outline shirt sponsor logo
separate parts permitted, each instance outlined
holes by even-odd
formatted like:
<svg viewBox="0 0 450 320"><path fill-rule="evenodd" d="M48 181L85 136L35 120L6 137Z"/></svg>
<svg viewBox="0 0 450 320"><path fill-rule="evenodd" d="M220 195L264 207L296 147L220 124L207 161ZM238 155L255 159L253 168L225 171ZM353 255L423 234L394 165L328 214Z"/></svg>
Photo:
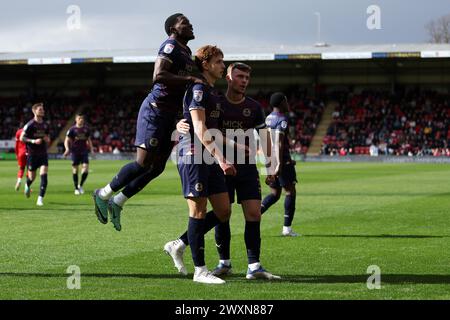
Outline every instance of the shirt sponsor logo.
<svg viewBox="0 0 450 320"><path fill-rule="evenodd" d="M224 128L235 129L242 129L244 128L243 123L243 121L231 120L227 120L223 121L223 126Z"/></svg>

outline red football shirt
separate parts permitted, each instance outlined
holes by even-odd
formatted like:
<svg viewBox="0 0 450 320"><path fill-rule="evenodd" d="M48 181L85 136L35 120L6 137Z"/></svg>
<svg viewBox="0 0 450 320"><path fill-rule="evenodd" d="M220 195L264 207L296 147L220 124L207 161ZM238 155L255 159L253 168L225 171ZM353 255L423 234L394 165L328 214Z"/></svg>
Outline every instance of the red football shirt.
<svg viewBox="0 0 450 320"><path fill-rule="evenodd" d="M23 130L21 127L16 133L16 142L15 151L17 156L23 155L26 154L26 144L20 140L20 136Z"/></svg>

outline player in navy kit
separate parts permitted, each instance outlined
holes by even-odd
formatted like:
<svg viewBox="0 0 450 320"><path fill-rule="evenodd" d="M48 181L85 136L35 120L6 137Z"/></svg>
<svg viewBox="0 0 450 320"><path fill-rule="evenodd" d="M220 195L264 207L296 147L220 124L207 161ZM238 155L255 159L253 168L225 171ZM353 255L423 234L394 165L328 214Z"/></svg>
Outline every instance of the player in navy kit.
<svg viewBox="0 0 450 320"><path fill-rule="evenodd" d="M254 136L254 130L265 128L265 117L261 105L244 94L249 83L251 67L242 63L232 63L227 70L227 77L228 87L226 96L221 98L221 105L223 109L222 132L234 149L234 153L228 146L226 154L227 159L233 155L237 174L233 176L226 176L227 189L231 203L234 203L236 193L238 202L242 207L246 221L244 235L248 258L248 264L247 279L253 279L261 278L266 279L280 279L262 268L260 261L260 253L261 241L260 237L261 203L261 190L258 171L255 160L256 142ZM220 257L219 265L212 273L217 276L231 274L230 247L231 236L228 218L227 220L216 223L216 244ZM190 242L187 231L179 239L166 243L164 250L172 257L179 272L186 274L182 256L185 248ZM206 214L207 221L215 221L216 215L220 216L214 209ZM205 234L213 227L209 225L204 228ZM178 125L178 128L185 130L190 127ZM230 136L231 131L234 135Z"/></svg>
<svg viewBox="0 0 450 320"><path fill-rule="evenodd" d="M273 112L266 118L266 126L271 129L271 136L278 142L275 146L276 158L279 159L274 170L275 179L267 179L266 182L271 189L271 193L263 199L261 209L262 214L266 211L275 203L280 199L282 189L284 189L286 194L284 205L285 210L284 219L284 224L282 232L282 236L298 236L298 234L292 231L291 227L295 212L296 196L296 186L297 180L296 176L295 163L291 158L289 150L289 141L287 136L288 130L288 120L285 114L288 110L288 104L286 96L282 93L278 92L273 94L270 99L270 104L273 108Z"/></svg>
<svg viewBox="0 0 450 320"><path fill-rule="evenodd" d="M74 194L79 195L84 193L83 185L87 178L89 170L89 162L88 153L89 151L93 152L89 128L85 124L85 119L83 114L77 114L75 120L76 124L69 129L66 135L65 142L64 140L65 151L63 155L65 157L71 153L72 161L72 170L74 186L75 189ZM81 179L80 183L78 173L80 163L82 166Z"/></svg>
<svg viewBox="0 0 450 320"><path fill-rule="evenodd" d="M24 192L27 198L29 198L31 193L31 185L36 177L36 171L39 167L40 173L40 192L36 204L39 206L43 206L43 199L46 192L48 181L47 177L48 171L48 160L47 147L50 142L49 135L49 127L44 121L45 111L43 103L37 103L32 106L32 111L34 115L34 118L26 124L20 137L20 140L26 143L28 159L27 160L27 171L28 169L27 179Z"/></svg>
<svg viewBox="0 0 450 320"><path fill-rule="evenodd" d="M195 268L193 281L197 282L215 284L221 284L225 282L215 276L207 270L205 263L205 248L204 233L205 228L210 228L220 222L219 217L228 220L231 210L225 179L225 175L235 175L234 165L228 164L222 152L223 138L220 129L220 124L222 109L219 97L213 88L216 81L222 77L225 68L222 51L214 46L205 46L198 49L195 55L196 64L201 71L205 83L191 85L186 92L183 105L183 115L190 127L189 133L180 137L178 164L178 168L181 179L183 192L189 206L189 221L187 234L189 241ZM208 199L217 214L206 220L207 203Z"/></svg>
<svg viewBox="0 0 450 320"><path fill-rule="evenodd" d="M154 69L152 90L142 103L138 116L137 123L135 144L137 148L137 156L136 161L125 165L109 184L102 188L95 191L93 195L96 215L101 223L106 224L108 220L108 210L115 229L120 232L121 228L120 218L123 205L130 197L137 193L151 181L162 173L173 147L172 134L175 128L177 113L181 111L183 95L188 84L199 83L203 81L190 75L195 66L191 56L191 51L187 45L190 40L194 39L193 28L188 19L182 13L171 15L165 22L165 30L169 37L160 47ZM122 191L113 197L113 192Z"/></svg>

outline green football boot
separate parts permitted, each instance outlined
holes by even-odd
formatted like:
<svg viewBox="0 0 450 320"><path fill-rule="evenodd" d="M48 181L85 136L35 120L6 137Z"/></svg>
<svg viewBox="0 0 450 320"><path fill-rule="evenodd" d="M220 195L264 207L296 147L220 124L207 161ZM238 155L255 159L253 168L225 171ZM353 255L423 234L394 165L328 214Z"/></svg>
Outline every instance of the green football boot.
<svg viewBox="0 0 450 320"><path fill-rule="evenodd" d="M95 190L92 196L93 196L94 203L95 207L95 213L99 221L103 224L107 224L108 220L108 200L102 200L98 194L99 190L98 188L97 190Z"/></svg>
<svg viewBox="0 0 450 320"><path fill-rule="evenodd" d="M122 208L113 201L113 198L111 198L108 202L108 209L110 216L111 222L113 223L114 227L117 231L121 231L121 224L120 220L121 216Z"/></svg>

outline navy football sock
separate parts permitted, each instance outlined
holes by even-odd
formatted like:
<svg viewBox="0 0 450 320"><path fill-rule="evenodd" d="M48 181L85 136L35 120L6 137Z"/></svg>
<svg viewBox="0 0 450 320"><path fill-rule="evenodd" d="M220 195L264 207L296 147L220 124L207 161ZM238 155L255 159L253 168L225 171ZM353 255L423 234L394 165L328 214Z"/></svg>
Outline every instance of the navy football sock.
<svg viewBox="0 0 450 320"><path fill-rule="evenodd" d="M144 187L154 179L160 175L164 170L167 162L167 158L159 157L155 162L150 170L138 176L125 186L124 190L122 192L128 199L132 197L136 194L140 192Z"/></svg>
<svg viewBox="0 0 450 320"><path fill-rule="evenodd" d="M262 214L266 211L274 204L279 200L279 197L271 193L265 197L262 202L261 209L261 214Z"/></svg>
<svg viewBox="0 0 450 320"><path fill-rule="evenodd" d="M285 211L284 220L284 226L286 226L287 227L292 225L293 217L294 219L295 209L295 205L296 197L292 195L286 195L285 201L284 204Z"/></svg>
<svg viewBox="0 0 450 320"><path fill-rule="evenodd" d="M26 182L26 184L29 188L33 182L32 180L27 177Z"/></svg>
<svg viewBox="0 0 450 320"><path fill-rule="evenodd" d="M196 219L191 217L189 218L188 233L188 237L190 245L193 260L196 267L205 266L205 258L204 248L205 244L204 237L204 231L205 219Z"/></svg>
<svg viewBox="0 0 450 320"><path fill-rule="evenodd" d="M88 174L88 172L83 172L82 175L81 179L80 186L84 186L83 185L87 178Z"/></svg>
<svg viewBox="0 0 450 320"><path fill-rule="evenodd" d="M216 215L213 211L209 211L206 215L205 219L204 234L208 233L211 229L219 224L220 224L220 220L218 219ZM188 235L187 230L183 235L178 238L181 239L185 245L189 245Z"/></svg>
<svg viewBox="0 0 450 320"><path fill-rule="evenodd" d="M259 262L260 254L261 241L260 234L260 221L246 221L245 228L245 233L244 235L246 247L247 248L248 264Z"/></svg>
<svg viewBox="0 0 450 320"><path fill-rule="evenodd" d="M74 174L73 175L73 180L75 188L76 189L78 189L78 174L76 173Z"/></svg>
<svg viewBox="0 0 450 320"><path fill-rule="evenodd" d="M116 192L121 189L128 183L130 182L137 177L142 174L145 173L146 169L142 167L136 162L131 162L133 163L129 163L122 167L118 174L116 175L110 183L110 186L113 191Z"/></svg>
<svg viewBox="0 0 450 320"><path fill-rule="evenodd" d="M155 172L151 170L140 175L134 179L129 183L125 187L122 192L127 198L131 198L132 197L136 194L140 192L143 188L155 178L160 175L160 172Z"/></svg>
<svg viewBox="0 0 450 320"><path fill-rule="evenodd" d="M227 222L219 223L215 228L215 235L216 247L219 254L221 260L229 260L230 258L230 250L231 234L229 221L225 221Z"/></svg>
<svg viewBox="0 0 450 320"><path fill-rule="evenodd" d="M47 178L47 174L44 174L40 176L41 181L40 182L40 194L38 194L42 197L44 197L46 192L48 182Z"/></svg>

